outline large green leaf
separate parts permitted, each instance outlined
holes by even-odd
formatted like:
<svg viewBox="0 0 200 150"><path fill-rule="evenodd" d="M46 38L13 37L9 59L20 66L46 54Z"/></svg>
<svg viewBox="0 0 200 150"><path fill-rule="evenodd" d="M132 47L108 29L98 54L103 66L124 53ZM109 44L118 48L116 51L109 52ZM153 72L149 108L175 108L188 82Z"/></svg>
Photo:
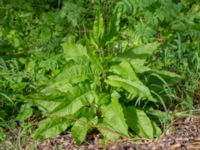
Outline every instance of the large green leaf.
<svg viewBox="0 0 200 150"><path fill-rule="evenodd" d="M64 99L65 96L63 94L57 95L40 95L38 92L37 94L33 94L29 96L25 97L24 96L20 96L21 100L22 99L26 102L34 106L36 106L44 113L48 113L55 109L58 105L59 106Z"/></svg>
<svg viewBox="0 0 200 150"><path fill-rule="evenodd" d="M168 84L174 84L178 82L180 82L181 78L182 79L184 78L179 75L173 72L171 72L163 70L151 69L153 70L151 71L156 73L164 79L167 83Z"/></svg>
<svg viewBox="0 0 200 150"><path fill-rule="evenodd" d="M71 130L72 131L72 135L75 139L78 144L82 143L85 139L88 131L89 130L93 127L92 126L96 125L96 124L98 120L98 118L96 116L95 112L90 109L84 109L80 114L80 118L78 118L78 121L76 121Z"/></svg>
<svg viewBox="0 0 200 150"><path fill-rule="evenodd" d="M96 56L96 52L94 48L89 46L88 44L87 47L87 52L90 60L92 64L91 68L93 69L91 70L96 70L96 72L104 72L104 69L102 65L103 65L100 60L100 58L97 54Z"/></svg>
<svg viewBox="0 0 200 150"><path fill-rule="evenodd" d="M157 137L161 135L162 133L162 131L161 130L155 122L151 120L152 125L154 133L153 133L155 137Z"/></svg>
<svg viewBox="0 0 200 150"><path fill-rule="evenodd" d="M57 76L52 79L41 91L42 94L47 95L54 95L62 93L66 93L72 86L72 84L74 84L82 82L93 77L94 77L95 74L99 74L98 73L95 69L91 68L88 62L88 60L85 60L85 62L74 63L66 65Z"/></svg>
<svg viewBox="0 0 200 150"><path fill-rule="evenodd" d="M43 89L42 88L40 92L44 95L48 96L57 95L62 93L66 93L72 86L69 82L69 79L65 79L61 80L56 82L57 81L50 81L47 86L46 85Z"/></svg>
<svg viewBox="0 0 200 150"><path fill-rule="evenodd" d="M143 65L138 65L137 62L136 64L134 60L131 60L131 64L136 72L137 73L142 74L146 73L148 74L155 73L165 80L168 84L173 84L179 82L182 78L183 80L183 77L173 72L171 72L164 70L152 69L148 67Z"/></svg>
<svg viewBox="0 0 200 150"><path fill-rule="evenodd" d="M112 72L119 75L124 78L127 79L134 81L136 81L140 82L136 74L131 66L129 62L124 60L125 61L123 61L118 65L112 66L110 70Z"/></svg>
<svg viewBox="0 0 200 150"><path fill-rule="evenodd" d="M136 82L116 76L112 75L114 76L108 76L108 80L107 78L106 83L107 83L112 86L115 87L119 87L124 89L132 94L141 98L144 98L150 100L148 101L158 102L151 94L150 90L145 85L141 83Z"/></svg>
<svg viewBox="0 0 200 150"><path fill-rule="evenodd" d="M108 93L99 93L98 99L96 103L100 105L104 105L109 103L111 98L110 94Z"/></svg>
<svg viewBox="0 0 200 150"><path fill-rule="evenodd" d="M130 62L136 73L138 73L142 74L146 72L153 70L152 69L148 67L143 65L139 65L133 60L130 61Z"/></svg>
<svg viewBox="0 0 200 150"><path fill-rule="evenodd" d="M52 95L47 96L39 95L32 95L27 101L32 103L34 105L38 106L40 110L41 110L46 113L51 113L59 115L70 115L75 113L82 107L90 105L93 101L97 101L98 96L97 98L96 92L90 89L90 85L89 84L85 82L86 83L79 84L70 88L66 93L57 95L56 96Z"/></svg>
<svg viewBox="0 0 200 150"><path fill-rule="evenodd" d="M30 118L33 113L33 109L29 106L31 105L25 104L20 107L20 111L16 119L19 121L23 121L29 118L29 116Z"/></svg>
<svg viewBox="0 0 200 150"><path fill-rule="evenodd" d="M124 114L123 115L123 110L120 103L119 102L120 95L116 92L113 92L111 96L111 103L107 105L101 107L101 111L103 119L103 126L109 127L110 130L116 131L123 135L128 136L128 127L125 121ZM105 134L109 134L106 136L108 136L112 133L101 132L105 135Z"/></svg>
<svg viewBox="0 0 200 150"><path fill-rule="evenodd" d="M108 28L107 26L104 36L104 40L105 46L108 46L109 44L113 44L114 42L118 37L117 35L119 34L120 24L120 18L122 14L121 11L115 11L113 14L113 15L108 24Z"/></svg>
<svg viewBox="0 0 200 150"><path fill-rule="evenodd" d="M44 139L57 136L59 134L62 132L63 132L70 126L70 122L68 120L61 118L48 118L44 120L43 120L40 122L39 123L37 130L35 131L33 135L32 135L34 139Z"/></svg>
<svg viewBox="0 0 200 150"><path fill-rule="evenodd" d="M115 141L115 140L119 139L120 135L121 134L116 133L112 126L108 123L110 122L106 122L104 119L103 121L98 123L98 126L101 128L98 129L100 132L105 138L106 139L111 141Z"/></svg>
<svg viewBox="0 0 200 150"><path fill-rule="evenodd" d="M97 97L96 92L90 89L90 85L86 83L82 83L84 84L79 84L71 88L66 94L65 98L51 113L53 114L62 115L70 115L75 113L80 109L85 106L88 106L97 99Z"/></svg>
<svg viewBox="0 0 200 150"><path fill-rule="evenodd" d="M52 82L55 82L56 85L56 82L60 82L62 81L66 83L67 82L71 83L69 84L77 83L81 82L87 79L92 75L93 75L93 73L90 68L89 64L87 62L84 64L75 64L70 66L66 66L62 71L62 72L58 74Z"/></svg>
<svg viewBox="0 0 200 150"><path fill-rule="evenodd" d="M153 138L154 134L154 129L152 125L151 121L148 117L145 112L139 109L137 109L134 107L128 106L130 107L124 107L124 113L126 120L127 123L130 128L140 136L142 137Z"/></svg>
<svg viewBox="0 0 200 150"><path fill-rule="evenodd" d="M123 53L118 56L120 57L130 59L132 59L134 63L134 64L139 65L144 65L144 62L145 64L147 58L152 55L154 51L158 48L159 44L156 42L152 43L151 43L144 45L143 45L133 48L127 50Z"/></svg>

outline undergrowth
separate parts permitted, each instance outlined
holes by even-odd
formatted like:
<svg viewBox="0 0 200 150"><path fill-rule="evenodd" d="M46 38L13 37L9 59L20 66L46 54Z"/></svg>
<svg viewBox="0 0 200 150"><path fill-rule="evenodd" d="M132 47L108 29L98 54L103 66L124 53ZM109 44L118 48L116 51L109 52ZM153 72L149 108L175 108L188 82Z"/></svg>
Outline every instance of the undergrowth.
<svg viewBox="0 0 200 150"><path fill-rule="evenodd" d="M0 101L0 140L5 140L12 129L18 127L23 127L25 131L29 129L32 139L45 139L55 137L69 129L78 144L84 142L89 132L98 131L107 140L116 140L120 138L152 138L159 137L172 118L182 111L195 110L199 100L199 93L200 30L199 26L200 20L200 6L197 1L179 0L175 1L167 0L125 0L111 1L99 0L87 1L79 0L75 1L69 0L31 1L19 0L1 0L0 5Z"/></svg>

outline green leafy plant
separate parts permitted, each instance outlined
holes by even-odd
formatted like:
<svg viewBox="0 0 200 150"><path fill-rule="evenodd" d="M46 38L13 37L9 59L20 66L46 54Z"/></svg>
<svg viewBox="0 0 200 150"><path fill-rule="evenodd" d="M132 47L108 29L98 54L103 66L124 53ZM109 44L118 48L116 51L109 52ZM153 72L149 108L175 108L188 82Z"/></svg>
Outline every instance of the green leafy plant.
<svg viewBox="0 0 200 150"><path fill-rule="evenodd" d="M63 49L63 53L62 57L66 58L66 63L62 69L46 84L40 87L35 95L29 95L27 101L38 107L47 118L41 121L38 128L33 135L34 138L48 138L54 136L64 131L71 126L72 134L78 143L84 142L88 131L92 130L92 126L87 125L82 122L62 118L62 117L69 116L78 120L82 120L98 127L97 129L109 140L117 140L121 135L129 137L132 133L127 130L130 128L137 135L142 137L151 138L162 133L156 121L152 119L145 111L151 108L156 110L159 105L165 107L165 102L170 96L166 93L162 91L162 87L167 85L168 80L175 84L181 77L173 73L165 71L161 71L149 68L145 63L147 58L150 57L159 45L157 42L132 47L128 46L122 49L118 48L115 52L113 49L117 40L119 29L120 13L117 13L109 23L107 27L105 27L102 14L98 11L94 24L93 31L86 43L86 47L70 38L62 44ZM120 134L114 135L101 129L107 128ZM154 76L154 78L149 77Z"/></svg>
<svg viewBox="0 0 200 150"><path fill-rule="evenodd" d="M39 122L38 127L32 137L36 139L44 139L56 136L69 129L78 143L82 143L87 137L87 133L97 130L108 140L116 140L120 138L140 137L151 138L159 136L171 118L169 111L189 109L195 109L195 91L199 90L199 41L200 33L199 26L200 8L198 2L194 0L183 0L179 1L165 0L121 0L115 1L99 0L85 1L79 0L75 1L49 0L38 1L34 0L27 1L23 0L2 0L0 10L0 129L0 140L4 140L8 130L20 126L26 130L33 125L28 120L34 118ZM182 74L180 76L172 72Z"/></svg>

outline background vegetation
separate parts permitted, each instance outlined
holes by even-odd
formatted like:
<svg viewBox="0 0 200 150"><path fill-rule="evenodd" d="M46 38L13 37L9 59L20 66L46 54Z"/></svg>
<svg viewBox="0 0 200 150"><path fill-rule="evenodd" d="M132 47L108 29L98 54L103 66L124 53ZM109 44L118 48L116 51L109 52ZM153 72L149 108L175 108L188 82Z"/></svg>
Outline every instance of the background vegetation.
<svg viewBox="0 0 200 150"><path fill-rule="evenodd" d="M0 0L0 109L0 140L2 141L9 137L14 128L22 127L22 134L29 133L33 139L44 139L56 136L70 129L77 143L82 143L86 138L88 133L99 131L105 139L114 140L121 138L140 137L150 138L159 137L169 121L178 115L184 115L187 110L198 110L200 81L200 4L198 0L77 0L45 0L41 1L35 0Z"/></svg>

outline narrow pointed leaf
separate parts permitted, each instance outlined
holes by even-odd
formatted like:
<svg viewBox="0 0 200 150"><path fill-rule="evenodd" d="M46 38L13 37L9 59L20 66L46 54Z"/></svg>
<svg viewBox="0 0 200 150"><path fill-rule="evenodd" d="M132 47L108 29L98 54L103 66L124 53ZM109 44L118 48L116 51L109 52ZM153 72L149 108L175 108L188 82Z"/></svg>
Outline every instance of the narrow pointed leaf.
<svg viewBox="0 0 200 150"><path fill-rule="evenodd" d="M93 27L93 31L91 35L91 39L92 45L93 43L96 47L97 49L98 45L100 45L102 38L104 34L104 22L103 17L100 11L97 11L97 12L94 23Z"/></svg>

